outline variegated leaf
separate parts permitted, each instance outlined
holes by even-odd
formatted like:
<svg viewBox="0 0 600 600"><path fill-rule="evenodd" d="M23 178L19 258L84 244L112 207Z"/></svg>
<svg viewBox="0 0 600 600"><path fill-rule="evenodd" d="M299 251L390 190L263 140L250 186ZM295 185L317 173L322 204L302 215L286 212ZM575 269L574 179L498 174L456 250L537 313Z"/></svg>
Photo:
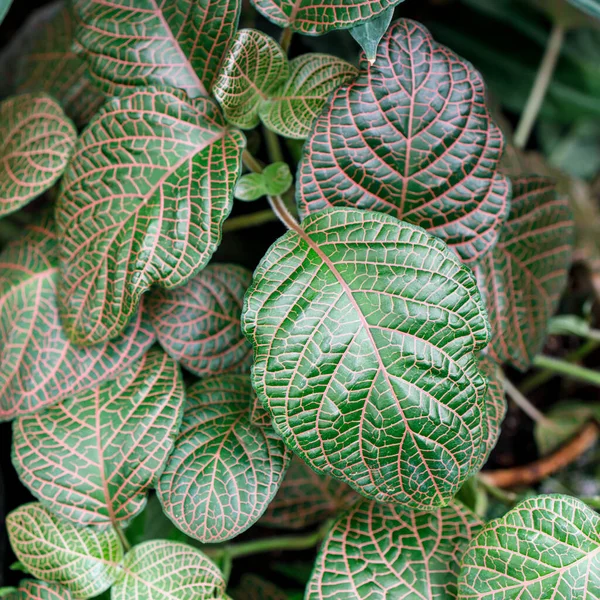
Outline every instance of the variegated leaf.
<svg viewBox="0 0 600 600"><path fill-rule="evenodd" d="M176 363L158 348L151 350L139 361L130 366L115 379L80 393L43 412L16 420L13 429L13 462L20 479L45 506L55 513L80 525L126 524L144 508L148 490L163 469L180 425L184 395L183 383Z"/></svg>
<svg viewBox="0 0 600 600"><path fill-rule="evenodd" d="M363 500L337 520L322 546L306 595L306 600L322 600L326 598L342 598L346 600L361 600L369 598L392 598L396 600L452 600L456 598L461 558L472 536L481 526L481 521L460 503L454 503L431 512L402 511L399 507Z"/></svg>
<svg viewBox="0 0 600 600"><path fill-rule="evenodd" d="M250 409L253 393L248 376L226 375L194 384L188 391L182 427L173 452L160 479L157 490L166 515L187 535L206 543L213 543L233 538L255 523L265 510L279 488L291 455L271 428L255 426L250 420Z"/></svg>
<svg viewBox="0 0 600 600"><path fill-rule="evenodd" d="M63 322L71 339L81 344L90 344L113 338L123 330L135 312L142 294L155 283L168 289L183 284L206 265L221 239L221 226L231 210L234 186L241 169L241 154L246 141L239 131L228 129L216 105L206 98L191 100L181 91L147 88L109 102L92 121L79 140L75 154L65 175L56 211L62 247L62 277L59 293Z"/></svg>
<svg viewBox="0 0 600 600"><path fill-rule="evenodd" d="M510 186L507 178L497 173L503 142L501 131L493 122L485 106L484 86L479 74L470 64L434 41L427 29L414 21L400 20L384 36L373 64L362 58L360 76L353 84L338 89L319 118L306 145L298 176L297 201L301 216L316 212L328 206L349 206L380 211L424 228L444 241L466 262L474 261L491 250L498 238L498 231L508 214Z"/></svg>
<svg viewBox="0 0 600 600"><path fill-rule="evenodd" d="M66 116L56 101L44 93L18 95L8 99L0 104L0 137L2 141L0 149L0 216L17 211L52 186L61 176L66 168L76 141L77 133L74 125Z"/></svg>
<svg viewBox="0 0 600 600"><path fill-rule="evenodd" d="M489 325L472 272L455 257L442 242L421 229L385 214L351 209L330 209L308 216L299 227L285 234L272 246L255 272L245 303L242 328L254 347L253 383L261 402L270 411L274 426L289 447L317 471L346 482L367 497L426 509L445 504L482 462L481 444L488 437L485 410L486 381L479 371L477 355L489 342Z"/></svg>
<svg viewBox="0 0 600 600"><path fill-rule="evenodd" d="M244 268L229 264L215 264L207 267L184 285L172 290L157 290L151 295L147 304L152 323L162 347L184 367L199 377L208 377L229 372L248 372L251 364L252 351L241 330L241 316L244 293L250 284L252 274Z"/></svg>
<svg viewBox="0 0 600 600"><path fill-rule="evenodd" d="M501 432L500 428L505 416L507 407L505 397L501 369L493 360L486 356L480 362L480 368L483 373L488 379L488 387L486 401L486 413L488 425L488 433L483 446L483 451L486 459L496 445Z"/></svg>
<svg viewBox="0 0 600 600"><path fill-rule="evenodd" d="M47 582L60 584L69 590L75 598L90 598L109 588L118 577L122 558L122 549L118 536L112 529L84 528L78 527L54 515L37 503L24 505L13 511L6 517L6 525L12 547L18 559L32 575Z"/></svg>
<svg viewBox="0 0 600 600"><path fill-rule="evenodd" d="M348 83L357 77L359 71L344 60L326 54L308 53L294 59L289 63L289 78L281 87L273 92L269 98L261 102L259 112L261 120L270 129L285 137L299 139L308 137L314 121L323 108L331 92L342 85Z"/></svg>
<svg viewBox="0 0 600 600"><path fill-rule="evenodd" d="M42 581L32 580L24 580L20 582L18 590L12 594L7 595L5 600L72 600L72 596L67 588L56 584L47 583Z"/></svg>
<svg viewBox="0 0 600 600"><path fill-rule="evenodd" d="M77 21L76 40L78 47L88 64L95 82L110 95L121 95L138 87L163 85L183 89L192 99L210 91L221 61L237 28L241 4L241 0L136 0L72 0Z"/></svg>
<svg viewBox="0 0 600 600"><path fill-rule="evenodd" d="M47 219L40 223L28 227L21 238L7 246L0 255L0 344L2 348L0 359L0 420L7 420L36 411L114 377L126 367L141 357L154 341L155 337L148 319L140 311L118 339L85 349L70 342L60 322L56 296L59 279L57 239L53 223Z"/></svg>

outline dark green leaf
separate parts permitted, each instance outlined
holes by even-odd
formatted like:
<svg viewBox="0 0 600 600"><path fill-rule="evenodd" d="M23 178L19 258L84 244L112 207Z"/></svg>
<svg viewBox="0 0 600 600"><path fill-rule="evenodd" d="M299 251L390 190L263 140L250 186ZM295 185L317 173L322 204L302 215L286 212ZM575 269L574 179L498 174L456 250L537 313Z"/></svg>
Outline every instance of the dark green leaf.
<svg viewBox="0 0 600 600"><path fill-rule="evenodd" d="M263 175L258 173L250 173L242 176L238 181L235 188L235 198L244 201L254 201L266 195L267 195L265 180Z"/></svg>
<svg viewBox="0 0 600 600"><path fill-rule="evenodd" d="M13 593L6 596L9 600L73 600L70 592L65 588L55 584L51 584L40 581L27 580L20 582L18 590L16 588ZM1 591L0 589L0 597L4 597Z"/></svg>
<svg viewBox="0 0 600 600"><path fill-rule="evenodd" d="M7 13L11 6L13 0L0 0L0 24L3 21Z"/></svg>
<svg viewBox="0 0 600 600"><path fill-rule="evenodd" d="M357 26L350 29L351 36L357 41L364 51L367 59L371 63L375 62L378 46L382 38L386 32L390 24L394 14L394 8L390 7L378 16Z"/></svg>
<svg viewBox="0 0 600 600"><path fill-rule="evenodd" d="M492 360L488 357L484 357L480 363L480 368L488 380L488 386L486 402L486 414L488 425L488 435L484 442L484 453L487 458L495 446L500 435L500 428L505 416L507 407L505 397L502 378L502 372L499 366Z"/></svg>
<svg viewBox="0 0 600 600"><path fill-rule="evenodd" d="M283 162L276 162L265 167L263 173L266 189L269 195L281 195L288 191L294 181L289 166Z"/></svg>

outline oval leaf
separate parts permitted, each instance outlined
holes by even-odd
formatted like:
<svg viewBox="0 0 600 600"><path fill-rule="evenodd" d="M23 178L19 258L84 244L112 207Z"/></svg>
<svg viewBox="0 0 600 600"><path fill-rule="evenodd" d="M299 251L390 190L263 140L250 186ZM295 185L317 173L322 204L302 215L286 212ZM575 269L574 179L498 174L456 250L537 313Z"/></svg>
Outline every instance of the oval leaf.
<svg viewBox="0 0 600 600"><path fill-rule="evenodd" d="M202 552L186 544L159 540L154 540L137 545L126 554L123 565L124 574L113 587L111 591L111 600L203 600L226 599L225 589L226 584L219 570Z"/></svg>
<svg viewBox="0 0 600 600"><path fill-rule="evenodd" d="M338 89L315 125L300 166L297 199L300 215L313 213L329 206L349 206L380 211L420 226L444 240L467 263L490 251L497 241L498 231L508 213L509 181L497 172L504 138L486 110L483 81L472 66L433 40L426 28L412 21L400 20L393 25L381 42L375 63L371 65L363 57L360 76L352 85Z"/></svg>
<svg viewBox="0 0 600 600"><path fill-rule="evenodd" d="M319 600L327 598L342 598L349 600L372 598L393 598L397 600L450 600L456 597L461 557L472 536L481 526L480 520L458 502L431 512L404 511L396 507L363 500L337 520L322 546L306 595L306 600ZM368 576L365 576L365 565L368 565Z"/></svg>
<svg viewBox="0 0 600 600"><path fill-rule="evenodd" d="M489 337L487 320L472 273L439 240L416 227L384 214L350 209L329 209L306 218L298 230L288 232L273 245L256 271L246 298L243 328L254 349L253 385L286 444L314 469L346 482L368 498L426 508L446 503L480 463L480 444L487 435L484 404L486 388L475 353L487 345Z"/></svg>
<svg viewBox="0 0 600 600"><path fill-rule="evenodd" d="M282 442L270 428L254 426L249 419L253 393L247 376L228 375L197 383L188 389L182 427L173 452L161 477L157 490L166 515L187 535L206 543L218 542L235 537L256 522L274 496L283 478L290 456Z"/></svg>
<svg viewBox="0 0 600 600"><path fill-rule="evenodd" d="M267 192L270 195L283 195L289 190L293 183L293 176L287 163L283 162L276 162L265 167L262 173L264 179Z"/></svg>
<svg viewBox="0 0 600 600"><path fill-rule="evenodd" d="M65 588L55 584L51 584L40 581L29 580L25 580L20 583L19 588L15 593L7 595L7 600L73 600L70 592Z"/></svg>
<svg viewBox="0 0 600 600"><path fill-rule="evenodd" d="M172 448L180 424L184 391L177 364L159 349L152 349L143 359L132 365L113 380L81 393L46 411L16 420L13 429L13 463L21 480L45 506L62 517L82 525L125 524L144 508L148 490L161 471Z"/></svg>
<svg viewBox="0 0 600 600"><path fill-rule="evenodd" d="M486 460L496 445L501 432L501 426L506 414L507 407L502 378L502 372L499 366L492 360L488 357L484 357L480 363L480 368L483 373L488 379L488 386L486 402L486 412L488 427L487 432L488 432L483 444L483 450Z"/></svg>
<svg viewBox="0 0 600 600"><path fill-rule="evenodd" d="M109 4L104 0L72 0L77 21L76 40L78 47L88 64L94 81L109 95L122 95L137 87L163 85L183 89L192 99L210 90L221 61L236 30L242 0L179 0L176 4L163 0L112 0Z"/></svg>
<svg viewBox="0 0 600 600"><path fill-rule="evenodd" d="M229 264L217 264L208 266L184 286L171 290L156 290L147 304L153 326L164 349L184 367L199 377L208 377L229 372L248 372L252 358L252 351L241 330L241 314L244 295L251 282L251 273L245 268Z"/></svg>
<svg viewBox="0 0 600 600"><path fill-rule="evenodd" d="M38 224L28 227L21 238L7 246L0 255L0 344L3 349L0 361L0 420L8 420L49 406L80 391L112 378L143 355L156 338L148 319L140 311L119 338L90 348L83 348L70 342L63 329L59 316L56 296L59 279L57 240L54 225L49 219Z"/></svg>
<svg viewBox="0 0 600 600"><path fill-rule="evenodd" d="M480 288L485 298L493 331L492 343L489 350L492 357L499 363L506 362L522 370L526 370L543 345L549 320L556 311L561 294L566 282L574 241L574 229L571 210L567 198L557 198L553 181L538 175L513 180L514 195L508 220L502 230L500 239L493 252L483 259L477 267Z"/></svg>
<svg viewBox="0 0 600 600"><path fill-rule="evenodd" d="M264 175L261 173L251 173L241 176L235 187L235 196L238 200L249 202L254 201L268 194L267 193Z"/></svg>
<svg viewBox="0 0 600 600"><path fill-rule="evenodd" d="M521 503L500 519L490 522L472 541L462 561L459 591L459 599L495 600L557 598L574 598L589 600L600 597L600 517L579 500L565 496L553 495L528 499Z"/></svg>
<svg viewBox="0 0 600 600"><path fill-rule="evenodd" d="M15 212L48 189L60 178L66 168L77 138L77 133L73 124L65 115L55 100L42 93L12 97L0 104L0 138L2 142L0 153L0 216Z"/></svg>
<svg viewBox="0 0 600 600"><path fill-rule="evenodd" d="M19 560L32 575L48 582L63 585L77 598L89 598L97 595L111 586L119 574L119 564L122 559L122 549L117 535L113 529L80 528L52 514L39 504L33 503L24 505L13 511L6 517L6 524L12 548Z"/></svg>
<svg viewBox="0 0 600 600"><path fill-rule="evenodd" d="M182 92L148 88L109 102L92 121L81 137L64 179L57 210L62 249L62 278L59 293L64 325L72 340L82 344L96 343L113 337L121 332L135 312L141 296L153 283L169 288L183 284L207 263L220 241L222 224L231 210L234 186L241 169L241 154L246 142L240 132L228 129L215 104L204 98L189 100Z"/></svg>
<svg viewBox="0 0 600 600"><path fill-rule="evenodd" d="M287 81L260 105L260 118L268 128L285 137L299 139L308 137L315 119L319 115L332 91L357 77L359 71L353 66L339 58L325 54L308 53L294 59L289 64L290 73Z"/></svg>
<svg viewBox="0 0 600 600"><path fill-rule="evenodd" d="M219 102L228 121L244 129L250 129L259 124L259 105L287 79L289 70L287 57L279 45L268 35L253 29L245 29L238 32L226 57L214 85L213 93Z"/></svg>

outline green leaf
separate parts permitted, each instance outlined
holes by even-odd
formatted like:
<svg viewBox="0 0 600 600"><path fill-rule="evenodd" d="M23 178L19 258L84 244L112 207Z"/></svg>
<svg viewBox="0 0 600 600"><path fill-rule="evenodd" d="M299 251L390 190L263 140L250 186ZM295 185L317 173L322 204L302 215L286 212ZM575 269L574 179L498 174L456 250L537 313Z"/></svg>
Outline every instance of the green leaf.
<svg viewBox="0 0 600 600"><path fill-rule="evenodd" d="M251 2L261 14L277 25L284 28L289 27L292 31L310 35L320 35L333 29L348 28L354 27L379 16L391 7L400 4L404 0L377 0L366 2L362 0L251 0Z"/></svg>
<svg viewBox="0 0 600 600"><path fill-rule="evenodd" d="M226 375L197 383L188 389L182 427L173 452L159 481L157 491L166 514L184 533L205 543L219 542L235 537L256 522L274 496L284 476L290 457L282 442L271 429L253 425L250 421L250 408L254 397L248 376Z"/></svg>
<svg viewBox="0 0 600 600"><path fill-rule="evenodd" d="M281 195L288 191L293 183L293 176L288 165L283 162L276 162L265 167L262 174L264 178L267 191L269 195Z"/></svg>
<svg viewBox="0 0 600 600"><path fill-rule="evenodd" d="M507 178L497 173L503 145L502 135L485 106L484 87L480 76L470 65L436 42L421 24L401 19L395 23L382 40L374 65L362 60L360 77L351 85L338 89L319 118L306 145L298 176L297 199L300 215L317 212L328 206L347 206L380 211L424 228L446 242L466 262L474 261L489 251L497 241L498 231L508 212L510 187Z"/></svg>
<svg viewBox="0 0 600 600"><path fill-rule="evenodd" d="M60 178L66 168L77 138L77 133L73 124L65 115L54 99L42 93L12 97L0 104L0 137L2 144L0 151L0 216L15 212L48 189Z"/></svg>
<svg viewBox="0 0 600 600"><path fill-rule="evenodd" d="M162 85L183 89L191 99L205 94L211 89L221 61L237 28L242 0L179 0L176 4L162 0L113 0L109 3L103 0L72 0L77 22L75 37L78 48L87 62L94 81L109 95L122 95L138 87Z"/></svg>
<svg viewBox="0 0 600 600"><path fill-rule="evenodd" d="M363 500L337 520L324 542L316 562L315 569L307 589L306 600L317 600L328 598L364 599L369 598L393 598L397 600L411 600L419 598L430 600L450 600L456 597L461 557L471 537L481 526L480 519L457 502L431 512L404 511L394 506Z"/></svg>
<svg viewBox="0 0 600 600"><path fill-rule="evenodd" d="M251 129L259 124L259 109L261 102L267 99L288 78L289 70L287 57L279 45L268 35L253 29L244 29L237 33L214 84L213 93L219 102L228 121L233 124L245 129Z"/></svg>
<svg viewBox="0 0 600 600"><path fill-rule="evenodd" d="M250 173L242 176L238 181L235 188L235 198L244 201L254 201L266 195L267 195L265 180L263 174L255 173Z"/></svg>
<svg viewBox="0 0 600 600"><path fill-rule="evenodd" d="M59 585L46 583L41 581L28 580L24 580L20 582L18 590L16 588L14 593L7 596L8 600L71 600L72 596L67 589ZM4 597L0 591L0 597Z"/></svg>
<svg viewBox="0 0 600 600"><path fill-rule="evenodd" d="M3 21L12 4L12 0L0 0L0 24Z"/></svg>
<svg viewBox="0 0 600 600"><path fill-rule="evenodd" d="M390 7L378 16L364 23L350 29L350 34L359 44L364 51L367 59L370 63L374 63L377 55L377 49L382 38L389 27L394 14L394 7Z"/></svg>
<svg viewBox="0 0 600 600"><path fill-rule="evenodd" d="M500 239L494 250L477 265L478 278L482 292L486 300L494 335L488 352L498 363L507 362L522 370L527 369L534 357L542 349L549 320L556 310L567 277L574 240L574 230L571 212L567 198L558 198L553 181L539 176L527 176L513 180L513 198L508 220L501 232Z"/></svg>
<svg viewBox="0 0 600 600"><path fill-rule="evenodd" d="M573 598L589 600L600 597L600 517L579 500L567 496L553 495L528 499L518 505L503 517L489 523L472 541L463 558L459 590L459 599L500 600L518 598L524 600L537 600L543 598Z"/></svg>
<svg viewBox="0 0 600 600"><path fill-rule="evenodd" d="M226 599L225 589L226 584L219 570L202 552L185 544L160 540L154 540L136 546L126 554L123 565L124 574L112 588L111 600L203 600Z"/></svg>
<svg viewBox="0 0 600 600"><path fill-rule="evenodd" d="M228 129L216 105L206 98L188 99L182 91L148 88L110 101L92 121L82 135L65 176L56 211L62 246L62 277L59 294L64 325L71 339L82 344L90 344L113 338L123 330L136 310L142 294L155 283L168 289L183 284L206 265L221 239L221 226L231 210L234 186L241 169L241 154L246 141L240 132Z"/></svg>
<svg viewBox="0 0 600 600"><path fill-rule="evenodd" d="M488 425L487 432L489 433L484 441L484 452L486 459L496 445L501 432L501 426L506 414L507 407L502 378L502 372L499 366L492 360L488 357L484 357L480 362L480 368L483 373L488 379L488 387L486 401L486 414Z"/></svg>
<svg viewBox="0 0 600 600"><path fill-rule="evenodd" d="M86 76L86 64L72 51L74 24L71 12L62 0L58 0L33 12L2 53L0 61L6 72L2 73L2 85L6 87L6 95L28 92L45 92L59 101L67 115L79 126L84 126L96 112L104 101L104 97Z"/></svg>
<svg viewBox="0 0 600 600"><path fill-rule="evenodd" d="M230 264L214 264L207 267L184 285L172 290L157 290L151 295L147 305L152 324L165 351L187 369L199 377L208 377L229 372L249 372L252 356L251 348L243 336L240 323L244 295L251 282L252 274L245 268Z"/></svg>
<svg viewBox="0 0 600 600"><path fill-rule="evenodd" d="M163 469L180 425L184 390L177 364L159 349L152 349L139 361L130 366L115 379L78 394L43 412L19 419L14 423L12 460L20 479L43 504L53 512L80 525L125 524L145 507L147 491Z"/></svg>
<svg viewBox="0 0 600 600"><path fill-rule="evenodd" d="M330 94L341 85L349 83L358 76L358 69L339 58L325 54L309 53L293 59L289 64L289 78L268 98L261 102L259 112L261 120L270 129L287 138L303 139L309 136L313 123L322 110Z"/></svg>
<svg viewBox="0 0 600 600"><path fill-rule="evenodd" d="M294 455L284 479L282 485L261 519L260 524L285 529L303 529L322 522L347 508L358 499L358 495L345 484L330 477L315 473L304 461Z"/></svg>
<svg viewBox="0 0 600 600"><path fill-rule="evenodd" d="M59 316L56 295L59 281L58 248L53 221L45 219L39 223L26 228L22 237L6 247L0 255L0 345L3 350L0 359L0 420L9 420L57 403L83 390L115 377L124 369L142 356L156 339L148 318L139 311L120 338L92 347L84 348L71 343L64 332Z"/></svg>
<svg viewBox="0 0 600 600"><path fill-rule="evenodd" d="M489 327L472 272L439 240L416 227L386 214L349 209L329 209L307 217L298 229L285 234L271 248L255 272L252 284L246 296L243 329L254 347L253 385L285 443L314 469L346 482L367 497L426 509L445 504L482 462L480 447L488 432L485 411L486 383L478 368L477 352L489 343Z"/></svg>
<svg viewBox="0 0 600 600"><path fill-rule="evenodd" d="M233 600L288 600L288 595L276 585L254 574L244 574L239 584L233 592L232 595Z"/></svg>
<svg viewBox="0 0 600 600"><path fill-rule="evenodd" d="M122 549L117 535L112 529L80 528L54 515L37 503L23 505L10 513L5 520L12 548L19 559L34 576L50 583L56 583L64 586L77 598L90 598L109 588L115 581L119 573L119 564L122 558Z"/></svg>
<svg viewBox="0 0 600 600"><path fill-rule="evenodd" d="M600 0L567 0L570 4L578 9L583 12L595 18L600 19Z"/></svg>

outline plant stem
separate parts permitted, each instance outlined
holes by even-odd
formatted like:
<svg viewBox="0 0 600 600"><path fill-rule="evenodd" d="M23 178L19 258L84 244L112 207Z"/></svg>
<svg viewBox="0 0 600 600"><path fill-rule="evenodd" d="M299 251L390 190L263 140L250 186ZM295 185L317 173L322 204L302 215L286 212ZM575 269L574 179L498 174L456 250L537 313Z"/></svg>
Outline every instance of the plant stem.
<svg viewBox="0 0 600 600"><path fill-rule="evenodd" d="M532 88L522 115L514 135L514 146L519 149L525 148L535 122L544 99L558 60L562 45L565 31L563 26L557 23L553 27L548 40L542 61L541 62Z"/></svg>
<svg viewBox="0 0 600 600"><path fill-rule="evenodd" d="M477 479L479 485L492 497L506 505L512 506L518 501L518 495L511 492L508 492L492 484L483 477L480 474Z"/></svg>
<svg viewBox="0 0 600 600"><path fill-rule="evenodd" d="M533 365L565 376L569 378L591 384L600 387L600 373L591 369L570 363L564 360L558 359L543 355L537 355L534 360Z"/></svg>
<svg viewBox="0 0 600 600"><path fill-rule="evenodd" d="M505 392L531 419L538 423L544 423L544 425L550 428L555 427L554 423L550 420L533 405L505 376L503 383Z"/></svg>
<svg viewBox="0 0 600 600"><path fill-rule="evenodd" d="M241 215L227 220L222 228L223 232L230 232L261 225L270 222L278 220L277 217L271 209L264 209L266 210L259 211L245 215Z"/></svg>
<svg viewBox="0 0 600 600"><path fill-rule="evenodd" d="M263 167L259 162L248 150L244 150L242 156L243 163L246 168L250 171L254 173L259 173L259 174L263 172Z"/></svg>
<svg viewBox="0 0 600 600"><path fill-rule="evenodd" d="M284 162L284 158L281 146L278 135L274 132L269 129L265 126L263 126L263 131L265 139L267 146L268 154L271 162Z"/></svg>
<svg viewBox="0 0 600 600"><path fill-rule="evenodd" d="M232 558L231 554L227 551L225 551L222 556L221 559L220 569L222 573L224 581L228 582L231 574L232 566Z"/></svg>
<svg viewBox="0 0 600 600"><path fill-rule="evenodd" d="M117 534L125 551L126 552L130 550L131 546L123 530L118 523L114 522L113 523L113 527Z"/></svg>
<svg viewBox="0 0 600 600"><path fill-rule="evenodd" d="M283 29L279 42L281 47L286 54L288 53L293 35L293 33L289 27Z"/></svg>

